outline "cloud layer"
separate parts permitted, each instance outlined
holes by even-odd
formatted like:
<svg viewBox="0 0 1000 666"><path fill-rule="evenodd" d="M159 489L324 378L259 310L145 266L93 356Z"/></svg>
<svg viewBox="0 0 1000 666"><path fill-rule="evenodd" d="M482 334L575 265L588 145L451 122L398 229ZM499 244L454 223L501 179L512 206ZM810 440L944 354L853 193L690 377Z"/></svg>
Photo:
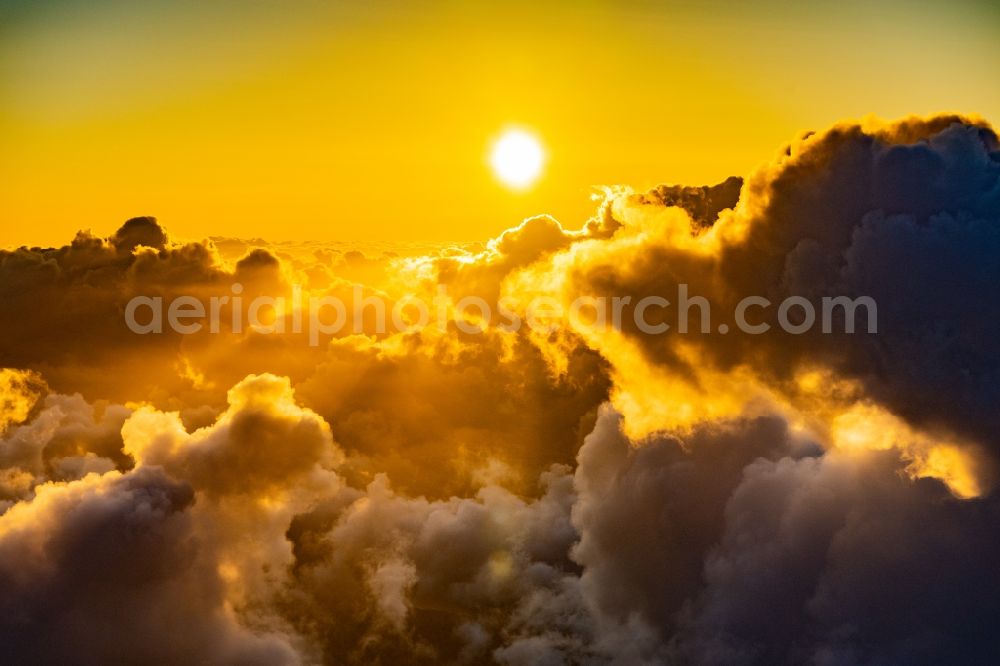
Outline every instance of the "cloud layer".
<svg viewBox="0 0 1000 666"><path fill-rule="evenodd" d="M982 120L944 117L844 124L799 138L757 172L709 187L661 186L647 193L612 188L581 230L568 230L549 216L536 216L483 245L397 255L222 239L177 245L152 218L135 218L106 240L82 231L69 246L0 251L0 511L0 647L18 663L503 664L887 664L984 663L1000 649L993 627L1000 618L998 503L993 488L998 459L1000 223L1000 142ZM682 283L711 304L713 333L649 335L634 327L603 331L573 319L551 333L490 327L477 336L455 327L385 334L366 319L361 329L324 336L317 347L290 331L270 336L232 325L230 306L217 333L135 335L123 323L132 296L233 295L243 295L356 297L355 285L392 303L411 293L431 300L443 285L452 297L510 298L515 309L539 294L567 305L580 296L674 296ZM718 334L715 321L749 294L767 297L871 296L878 304L878 332Z"/></svg>

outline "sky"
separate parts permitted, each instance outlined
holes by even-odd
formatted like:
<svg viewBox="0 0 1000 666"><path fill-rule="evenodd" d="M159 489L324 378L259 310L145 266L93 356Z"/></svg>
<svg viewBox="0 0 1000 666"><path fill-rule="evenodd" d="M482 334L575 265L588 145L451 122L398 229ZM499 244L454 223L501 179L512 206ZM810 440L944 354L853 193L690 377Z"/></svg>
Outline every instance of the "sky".
<svg viewBox="0 0 1000 666"><path fill-rule="evenodd" d="M731 175L746 175L801 132L872 114L886 119L951 110L1000 118L1000 88L991 84L1000 63L999 13L987 3L617 3L361 3L124 2L4 2L0 15L0 246L59 245L83 228L105 237L131 216L155 215L175 238L196 240L211 235L278 240L433 242L482 240L534 214L549 213L573 229L593 213L591 195L602 185L626 184L640 189L661 183L714 184ZM548 157L541 179L521 192L502 186L488 167L489 144L510 126L527 129L539 138Z"/></svg>
<svg viewBox="0 0 1000 666"><path fill-rule="evenodd" d="M1000 652L1000 166L999 12L991 3L458 2L0 1L0 655L14 664L622 666L830 666L989 664Z"/></svg>

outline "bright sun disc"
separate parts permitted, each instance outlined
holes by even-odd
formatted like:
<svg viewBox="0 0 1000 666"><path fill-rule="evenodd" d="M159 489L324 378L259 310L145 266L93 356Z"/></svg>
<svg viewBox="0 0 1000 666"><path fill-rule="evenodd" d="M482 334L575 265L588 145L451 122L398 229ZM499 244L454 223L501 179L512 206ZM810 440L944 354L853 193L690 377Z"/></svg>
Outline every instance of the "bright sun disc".
<svg viewBox="0 0 1000 666"><path fill-rule="evenodd" d="M524 189L536 181L540 174L544 163L544 153L540 143L533 135L522 130L508 130L496 142L493 146L490 158L490 163L496 176L505 184L514 189Z"/></svg>

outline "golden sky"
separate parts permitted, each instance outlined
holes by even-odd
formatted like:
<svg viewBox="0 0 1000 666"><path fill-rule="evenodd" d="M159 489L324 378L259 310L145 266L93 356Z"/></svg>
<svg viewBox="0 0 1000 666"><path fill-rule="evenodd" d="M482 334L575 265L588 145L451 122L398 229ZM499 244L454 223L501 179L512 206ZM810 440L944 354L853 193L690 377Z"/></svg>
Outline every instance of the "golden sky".
<svg viewBox="0 0 1000 666"><path fill-rule="evenodd" d="M125 2L106 0L95 5L8 3L0 18L0 245L61 244L81 227L107 236L127 217L155 214L175 237L196 239L209 234L275 239L439 241L485 239L529 215L547 211L574 228L591 214L590 191L601 184L709 183L752 170L798 132L871 113L887 118L949 110L1000 117L1000 89L991 84L1000 58L996 11L973 3L940 9L919 3L849 3L737 5L711 2L696 8L676 3L569 3L541 8L531 3L410 3L331 8L315 2L284 4L207 3ZM499 184L486 165L489 143L507 126L527 127L542 140L548 157L543 177L531 189L515 193Z"/></svg>
<svg viewBox="0 0 1000 666"><path fill-rule="evenodd" d="M998 8L971 2L669 3L282 3L259 0L0 0L0 654L6 663L365 665L954 664L996 663L1000 596L1000 140Z"/></svg>

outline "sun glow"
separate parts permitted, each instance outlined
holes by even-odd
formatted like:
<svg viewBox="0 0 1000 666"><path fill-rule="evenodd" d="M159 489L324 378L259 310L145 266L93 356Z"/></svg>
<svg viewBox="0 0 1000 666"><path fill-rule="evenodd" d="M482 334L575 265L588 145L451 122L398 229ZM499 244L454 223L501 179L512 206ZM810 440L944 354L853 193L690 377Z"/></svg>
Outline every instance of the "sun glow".
<svg viewBox="0 0 1000 666"><path fill-rule="evenodd" d="M532 185L540 176L545 160L543 148L535 136L523 130L513 129L505 132L493 145L490 157L490 164L497 178L507 186L516 190L525 189Z"/></svg>

